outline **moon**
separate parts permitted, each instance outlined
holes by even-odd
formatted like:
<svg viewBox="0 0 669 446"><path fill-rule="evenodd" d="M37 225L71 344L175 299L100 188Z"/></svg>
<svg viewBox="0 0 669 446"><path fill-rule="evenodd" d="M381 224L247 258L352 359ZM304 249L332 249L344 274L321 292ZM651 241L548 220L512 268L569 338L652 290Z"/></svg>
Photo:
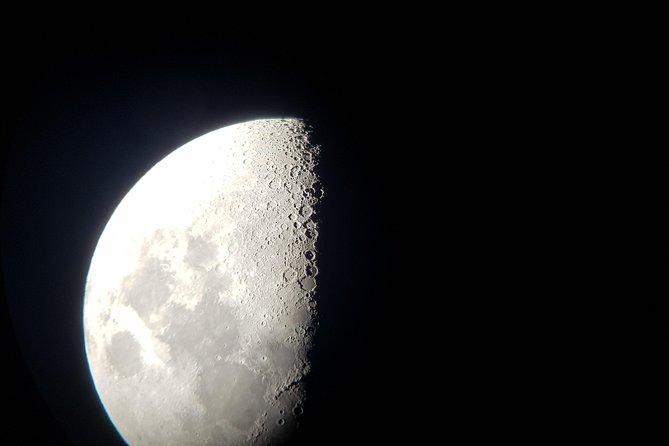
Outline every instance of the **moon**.
<svg viewBox="0 0 669 446"><path fill-rule="evenodd" d="M310 128L299 119L265 119L232 125L196 138L168 155L145 174L120 202L99 238L88 272L84 300L84 337L89 366L99 397L113 423L126 442L132 445L175 445L272 444L287 438L299 427L307 392L304 380L310 369L309 356L317 323L316 303L318 222L315 213L323 192L315 169L321 148L311 142Z"/></svg>

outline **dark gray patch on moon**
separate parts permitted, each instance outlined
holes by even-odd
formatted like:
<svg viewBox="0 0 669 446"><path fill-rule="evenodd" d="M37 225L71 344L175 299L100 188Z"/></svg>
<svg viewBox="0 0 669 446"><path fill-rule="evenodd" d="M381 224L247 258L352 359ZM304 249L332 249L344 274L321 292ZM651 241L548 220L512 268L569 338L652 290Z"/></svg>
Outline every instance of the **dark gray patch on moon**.
<svg viewBox="0 0 669 446"><path fill-rule="evenodd" d="M198 389L199 400L207 410L207 415L214 421L222 420L241 430L248 430L254 422L256 416L261 410L266 387L262 380L248 368L239 364L223 362L212 367L204 367Z"/></svg>
<svg viewBox="0 0 669 446"><path fill-rule="evenodd" d="M101 326L105 326L108 322L110 318L111 314L111 310L109 309L105 309L107 310L102 311L99 316L99 321Z"/></svg>
<svg viewBox="0 0 669 446"><path fill-rule="evenodd" d="M174 279L169 272L165 272L161 267L161 261L153 257L149 257L142 262L138 271L125 279L123 288L124 292L124 301L133 308L144 321L148 322L150 315L161 307L166 302L170 295L170 285L174 284Z"/></svg>
<svg viewBox="0 0 669 446"><path fill-rule="evenodd" d="M140 351L140 346L131 333L127 331L122 331L115 334L112 338L111 342L106 348L108 358L110 363L116 372L121 376L126 378L139 372L143 367Z"/></svg>
<svg viewBox="0 0 669 446"><path fill-rule="evenodd" d="M230 274L226 273L218 273L214 271L208 271L204 273L202 280L204 284L205 293L208 292L214 292L223 293L226 291L230 290L233 282Z"/></svg>
<svg viewBox="0 0 669 446"><path fill-rule="evenodd" d="M196 308L192 311L177 305L170 312L170 323L166 330L159 338L168 344L173 357L190 356L209 362L214 362L218 356L224 357L240 348L238 322L230 306L218 302L217 296L212 292L204 295Z"/></svg>
<svg viewBox="0 0 669 446"><path fill-rule="evenodd" d="M215 259L217 252L217 246L209 239L204 238L201 236L194 237L190 236L188 238L188 243L187 252L184 259L188 265L195 269L203 269L202 265Z"/></svg>
<svg viewBox="0 0 669 446"><path fill-rule="evenodd" d="M286 371L293 367L295 359L295 353L294 349L287 347L284 343L280 343L272 340L266 340L268 360L272 369L280 371Z"/></svg>

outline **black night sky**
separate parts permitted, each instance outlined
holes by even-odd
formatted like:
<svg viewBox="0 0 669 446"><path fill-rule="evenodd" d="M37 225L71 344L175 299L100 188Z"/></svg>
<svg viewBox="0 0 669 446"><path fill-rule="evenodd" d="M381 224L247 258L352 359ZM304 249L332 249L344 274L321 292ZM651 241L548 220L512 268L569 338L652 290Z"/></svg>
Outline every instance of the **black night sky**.
<svg viewBox="0 0 669 446"><path fill-rule="evenodd" d="M20 437L22 444L122 445L97 398L84 353L82 325L83 290L88 265L98 238L117 204L140 177L159 160L193 138L227 125L259 118L304 117L313 127L315 140L323 146L320 173L327 194L320 209L319 270L319 308L322 319L316 337L308 399L300 440L305 444L389 444L425 427L415 425L419 408L410 403L415 393L431 392L429 385L416 379L436 365L426 363L413 342L421 325L415 318L438 296L410 293L411 282L428 280L407 274L422 259L404 256L403 232L419 234L433 230L409 196L415 193L414 174L402 158L423 148L407 144L407 131L420 132L407 117L417 112L408 106L412 78L411 49L401 38L371 34L340 39L317 27L294 30L263 38L201 29L168 28L139 31L113 27L98 30L93 24L85 30L66 29L8 41L5 53L5 83L1 220L2 276L2 332L3 362L10 378L2 399L8 412L6 435ZM409 227L398 223L413 215Z"/></svg>

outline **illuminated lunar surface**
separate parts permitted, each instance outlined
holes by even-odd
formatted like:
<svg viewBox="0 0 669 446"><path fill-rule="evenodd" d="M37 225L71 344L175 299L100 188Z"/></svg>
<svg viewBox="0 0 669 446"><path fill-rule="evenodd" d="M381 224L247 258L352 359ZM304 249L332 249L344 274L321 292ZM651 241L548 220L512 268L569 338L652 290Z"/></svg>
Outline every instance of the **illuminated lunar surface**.
<svg viewBox="0 0 669 446"><path fill-rule="evenodd" d="M309 131L299 119L253 121L226 127L191 141L160 161L134 186L118 206L99 239L87 278L84 309L84 332L89 365L101 401L119 433L131 445L161 445L272 444L292 434L299 424L306 393L302 380L309 370L308 356L316 323L315 305L318 227L313 213L323 193L314 171L320 149L309 142Z"/></svg>

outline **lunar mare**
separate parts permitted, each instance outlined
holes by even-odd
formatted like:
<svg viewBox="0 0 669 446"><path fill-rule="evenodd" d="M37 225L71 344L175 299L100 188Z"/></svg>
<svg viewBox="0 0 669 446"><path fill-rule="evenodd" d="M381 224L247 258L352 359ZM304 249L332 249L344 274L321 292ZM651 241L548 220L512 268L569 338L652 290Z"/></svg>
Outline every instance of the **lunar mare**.
<svg viewBox="0 0 669 446"><path fill-rule="evenodd" d="M298 119L253 121L226 127L191 141L161 160L135 185L117 207L99 239L87 277L84 308L84 333L89 366L101 401L119 433L131 445L271 444L293 431L299 422L306 393L302 380L310 368L308 356L316 323L315 304L318 276L316 248L319 227L314 213L323 192L314 170L320 149L310 142L308 128Z"/></svg>

